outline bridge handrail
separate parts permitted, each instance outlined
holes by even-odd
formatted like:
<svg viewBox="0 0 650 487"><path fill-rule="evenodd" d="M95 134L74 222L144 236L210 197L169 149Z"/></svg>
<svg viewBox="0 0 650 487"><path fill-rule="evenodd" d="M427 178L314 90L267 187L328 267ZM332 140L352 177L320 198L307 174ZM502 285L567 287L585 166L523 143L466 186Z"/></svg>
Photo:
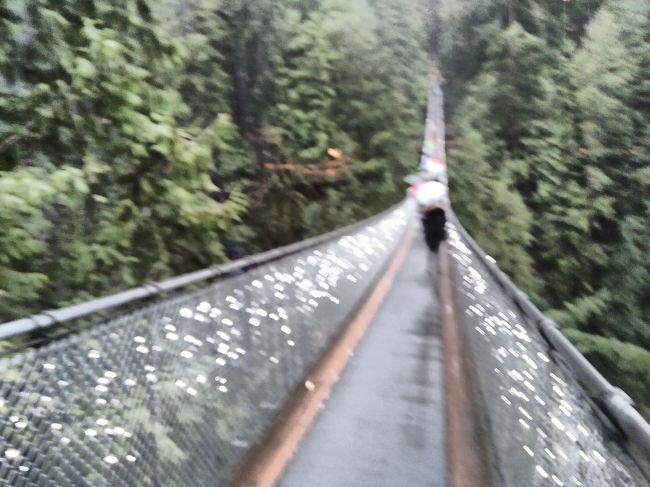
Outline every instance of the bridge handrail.
<svg viewBox="0 0 650 487"><path fill-rule="evenodd" d="M494 260L487 255L462 226L450 207L449 215L460 233L475 253L511 299L512 298L522 311L539 329L542 335L569 365L576 374L581 382L586 386L607 414L624 433L628 439L650 457L650 425L635 408L633 401L628 394L619 388L612 385L580 352L562 333L557 323L547 317L536 307L527 294L520 290L498 266Z"/></svg>
<svg viewBox="0 0 650 487"><path fill-rule="evenodd" d="M105 296L81 303L53 310L46 310L28 317L7 322L0 324L0 341L19 335L71 321L103 311L147 298L151 298L164 292L173 291L197 283L226 276L237 270L247 270L284 257L316 246L322 243L336 238L381 218L392 211L402 203L400 202L377 214L365 219L335 230L284 246L275 248L264 252L177 276L161 281L148 283L128 290Z"/></svg>

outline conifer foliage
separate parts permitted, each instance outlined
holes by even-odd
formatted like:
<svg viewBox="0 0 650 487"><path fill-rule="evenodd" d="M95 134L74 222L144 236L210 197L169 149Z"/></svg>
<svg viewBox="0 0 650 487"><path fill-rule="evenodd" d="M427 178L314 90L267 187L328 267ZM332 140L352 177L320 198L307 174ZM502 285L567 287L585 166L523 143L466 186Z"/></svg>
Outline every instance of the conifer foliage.
<svg viewBox="0 0 650 487"><path fill-rule="evenodd" d="M0 0L0 203L0 322L224 261L226 247L238 246L248 253L313 235L368 215L397 201L404 189L396 183L417 160L426 90L427 59L425 49L424 20L406 0L346 1L248 0Z"/></svg>
<svg viewBox="0 0 650 487"><path fill-rule="evenodd" d="M650 351L650 273L648 262L650 235L648 197L650 193L649 98L650 8L647 2L571 0L564 3L539 0L522 2L443 2L440 55L448 89L450 192L456 212L479 242L548 313L564 326L577 345L613 382L626 389L648 413Z"/></svg>

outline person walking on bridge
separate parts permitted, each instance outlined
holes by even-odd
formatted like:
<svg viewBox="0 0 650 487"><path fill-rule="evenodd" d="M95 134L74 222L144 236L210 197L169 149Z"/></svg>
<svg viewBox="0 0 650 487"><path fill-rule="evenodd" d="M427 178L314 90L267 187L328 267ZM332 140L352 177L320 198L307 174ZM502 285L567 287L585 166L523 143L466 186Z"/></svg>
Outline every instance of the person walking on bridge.
<svg viewBox="0 0 650 487"><path fill-rule="evenodd" d="M421 214L426 244L431 251L437 252L440 244L446 237L445 225L446 221L445 209L447 193L447 187L443 183L436 181L426 181L414 184L410 189L412 197L417 201Z"/></svg>

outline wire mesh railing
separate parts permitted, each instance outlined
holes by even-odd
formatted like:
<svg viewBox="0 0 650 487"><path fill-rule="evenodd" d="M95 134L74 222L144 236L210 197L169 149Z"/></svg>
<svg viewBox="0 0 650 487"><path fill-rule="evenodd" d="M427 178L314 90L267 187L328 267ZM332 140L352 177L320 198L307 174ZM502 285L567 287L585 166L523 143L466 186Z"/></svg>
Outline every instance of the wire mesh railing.
<svg viewBox="0 0 650 487"><path fill-rule="evenodd" d="M547 341L534 320L523 311L517 302L495 277L489 268L490 261L466 234L456 220L448 224L452 277L456 292L456 300L467 346L468 356L475 379L475 393L484 417L496 485L507 487L556 485L561 486L646 486L647 482L644 472L625 445L625 438L593 402L578 382L576 372L568 365L564 354Z"/></svg>
<svg viewBox="0 0 650 487"><path fill-rule="evenodd" d="M507 487L555 485L560 486L644 486L649 484L643 461L650 462L650 427L633 406L627 394L610 384L561 333L558 326L543 315L524 293L518 289L462 227L450 208L448 228L450 256L456 299L466 343L475 392L486 433L485 450L493 470L494 484ZM435 82L429 98L425 144L433 136L437 157L444 159L444 136L435 134L444 134L443 97L440 87Z"/></svg>
<svg viewBox="0 0 650 487"><path fill-rule="evenodd" d="M90 326L39 348L27 348L0 360L0 485L25 486L178 486L223 485L248 449L256 443L267 426L374 281L404 233L413 209L407 202L378 219L310 249L262 265L240 275L141 308Z"/></svg>

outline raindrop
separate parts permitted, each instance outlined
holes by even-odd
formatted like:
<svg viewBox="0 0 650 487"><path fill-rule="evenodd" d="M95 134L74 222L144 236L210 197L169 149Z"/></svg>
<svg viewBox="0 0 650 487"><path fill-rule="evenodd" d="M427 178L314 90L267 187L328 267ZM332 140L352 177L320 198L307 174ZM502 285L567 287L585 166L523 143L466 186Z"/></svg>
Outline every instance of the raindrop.
<svg viewBox="0 0 650 487"><path fill-rule="evenodd" d="M109 455L105 457L104 458L104 462L105 462L112 465L118 463L118 458L113 455Z"/></svg>
<svg viewBox="0 0 650 487"><path fill-rule="evenodd" d="M606 459L597 451L595 449L592 453L593 456L602 463L606 463Z"/></svg>
<svg viewBox="0 0 650 487"><path fill-rule="evenodd" d="M547 472L539 465L536 465L536 469L539 474L544 478L548 478L549 476Z"/></svg>
<svg viewBox="0 0 650 487"><path fill-rule="evenodd" d="M5 457L10 460L14 460L20 457L20 451L16 449L10 448L4 452Z"/></svg>
<svg viewBox="0 0 650 487"><path fill-rule="evenodd" d="M551 477L556 484L561 487L564 485L562 481L557 477L558 476L553 475Z"/></svg>

